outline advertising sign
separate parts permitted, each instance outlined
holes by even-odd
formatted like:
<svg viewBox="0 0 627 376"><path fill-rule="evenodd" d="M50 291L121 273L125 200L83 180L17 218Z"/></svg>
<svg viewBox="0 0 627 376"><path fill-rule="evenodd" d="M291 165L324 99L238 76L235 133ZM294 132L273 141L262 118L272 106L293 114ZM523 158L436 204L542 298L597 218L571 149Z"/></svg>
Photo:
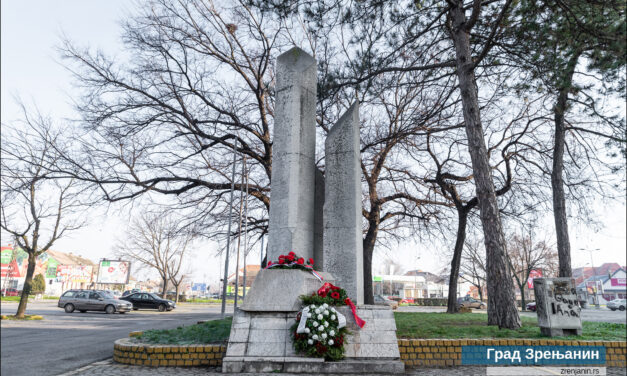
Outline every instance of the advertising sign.
<svg viewBox="0 0 627 376"><path fill-rule="evenodd" d="M73 265L58 265L57 268L56 278L58 282L66 282L87 283L91 281L92 274L93 270L93 266Z"/></svg>
<svg viewBox="0 0 627 376"><path fill-rule="evenodd" d="M627 278L611 278L610 282L612 287L623 287L627 286Z"/></svg>
<svg viewBox="0 0 627 376"><path fill-rule="evenodd" d="M602 293L602 285L601 281L596 280L598 281L587 281L586 284L587 289L588 293L589 294L594 295L592 294Z"/></svg>
<svg viewBox="0 0 627 376"><path fill-rule="evenodd" d="M97 278L97 283L110 284L124 284L128 283L130 271L130 262L121 260L101 260Z"/></svg>
<svg viewBox="0 0 627 376"><path fill-rule="evenodd" d="M207 288L206 283L194 283L192 286L192 291L205 292Z"/></svg>
<svg viewBox="0 0 627 376"><path fill-rule="evenodd" d="M532 269L530 272L527 282L528 287L529 289L533 289L534 288L533 281L534 278L541 278L542 276L542 270L540 269Z"/></svg>

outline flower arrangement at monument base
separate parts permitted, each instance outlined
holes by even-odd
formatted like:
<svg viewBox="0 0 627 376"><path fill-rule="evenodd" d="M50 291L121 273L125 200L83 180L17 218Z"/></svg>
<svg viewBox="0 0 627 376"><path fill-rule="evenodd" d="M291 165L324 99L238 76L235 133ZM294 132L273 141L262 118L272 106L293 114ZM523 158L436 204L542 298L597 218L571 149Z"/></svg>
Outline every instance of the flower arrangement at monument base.
<svg viewBox="0 0 627 376"><path fill-rule="evenodd" d="M366 322L358 316L356 307L355 305L348 296L346 290L327 282L316 292L308 296L301 296L301 299L305 305L314 304L327 304L333 306L339 306L348 305L351 309L354 318L357 325L362 329Z"/></svg>
<svg viewBox="0 0 627 376"><path fill-rule="evenodd" d="M334 361L344 359L344 338L348 331L345 326L347 319L333 307L325 303L322 304L310 304L306 306L298 313L295 324L291 327L291 331L294 348L299 352L312 357L322 357L327 360Z"/></svg>

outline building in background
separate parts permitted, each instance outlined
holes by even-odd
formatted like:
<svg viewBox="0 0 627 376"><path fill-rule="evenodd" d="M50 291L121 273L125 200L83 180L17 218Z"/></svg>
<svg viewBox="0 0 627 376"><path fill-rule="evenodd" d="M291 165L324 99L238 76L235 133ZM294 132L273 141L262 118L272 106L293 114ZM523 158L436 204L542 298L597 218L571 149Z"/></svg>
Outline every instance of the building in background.
<svg viewBox="0 0 627 376"><path fill-rule="evenodd" d="M245 289L248 290L254 281L257 275L261 269L261 265L246 265L246 285ZM235 294L235 272L228 277L227 294ZM243 276L244 268L240 268L239 271L238 285L239 287L239 295L242 296L244 287L244 278Z"/></svg>
<svg viewBox="0 0 627 376"><path fill-rule="evenodd" d="M43 275L46 282L46 289L45 294L50 295L60 295L63 291L73 288L88 288L92 281L93 272L96 265L90 260L74 254L50 250L38 256L33 277L39 274ZM28 254L20 248L10 245L1 247L0 253L1 263L0 285L3 290L7 288L14 288L18 290L22 290L28 265Z"/></svg>

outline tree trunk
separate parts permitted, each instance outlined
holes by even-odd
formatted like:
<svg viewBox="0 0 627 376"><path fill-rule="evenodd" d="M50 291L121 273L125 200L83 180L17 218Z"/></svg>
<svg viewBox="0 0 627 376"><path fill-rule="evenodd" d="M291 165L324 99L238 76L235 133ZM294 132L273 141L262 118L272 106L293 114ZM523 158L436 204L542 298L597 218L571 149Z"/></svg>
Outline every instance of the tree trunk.
<svg viewBox="0 0 627 376"><path fill-rule="evenodd" d="M451 34L456 51L457 73L461 94L466 133L468 140L468 148L471 158L486 249L486 255L488 299L488 325L497 325L501 328L515 329L520 327L521 323L516 304L510 269L505 259L505 243L497 200L481 123L478 99L478 91L475 80L473 62L471 56L469 32L465 28L466 19L462 1L457 1L450 7L450 17L452 21Z"/></svg>
<svg viewBox="0 0 627 376"><path fill-rule="evenodd" d="M29 252L28 257L28 262L27 271L17 311L15 316L18 318L24 318L24 316L27 305L29 295L32 289L32 280L36 265L36 257L34 253Z"/></svg>
<svg viewBox="0 0 627 376"><path fill-rule="evenodd" d="M447 313L455 313L459 312L456 296L457 296L457 285L459 277L459 273L461 260L466 234L467 217L468 213L464 208L458 208L458 220L457 237L455 245L454 252L451 264L451 268L449 280L449 285L447 307Z"/></svg>
<svg viewBox="0 0 627 376"><path fill-rule="evenodd" d="M162 294L162 298L165 299L166 299L167 293L167 286L168 278L166 277L162 277L163 281Z"/></svg>
<svg viewBox="0 0 627 376"><path fill-rule="evenodd" d="M372 258L378 232L378 225L373 221L369 221L369 227L366 236L363 241L363 256L364 278L364 304L374 304L373 280L372 275Z"/></svg>
<svg viewBox="0 0 627 376"><path fill-rule="evenodd" d="M567 106L568 98L568 94L572 86L572 79L579 56L576 52L570 60L562 82L554 109L555 132L554 137L553 163L552 167L551 178L553 201L554 218L556 230L559 264L559 277L572 277L570 249L564 188L563 171L563 160L565 144L565 123L564 118Z"/></svg>
<svg viewBox="0 0 627 376"><path fill-rule="evenodd" d="M175 285L175 295L176 293L175 299L175 303L178 303L179 301L179 296L180 284L176 284L178 285Z"/></svg>

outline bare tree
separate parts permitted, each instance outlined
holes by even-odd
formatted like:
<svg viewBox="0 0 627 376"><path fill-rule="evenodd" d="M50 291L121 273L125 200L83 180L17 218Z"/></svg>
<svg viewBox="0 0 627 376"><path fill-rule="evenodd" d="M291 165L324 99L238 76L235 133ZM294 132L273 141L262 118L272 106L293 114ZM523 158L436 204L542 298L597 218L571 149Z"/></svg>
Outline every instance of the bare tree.
<svg viewBox="0 0 627 376"><path fill-rule="evenodd" d="M162 296L166 297L168 284L171 281L177 289L178 297L178 288L184 278L185 274L181 273L185 258L188 254L190 242L193 238L190 232L182 230L178 221L164 213L153 213L145 212L137 218L133 222L126 233L126 237L119 240L116 252L117 256L132 259L138 262L143 266L155 271L159 274L162 282Z"/></svg>
<svg viewBox="0 0 627 376"><path fill-rule="evenodd" d="M1 181L0 226L3 232L13 238L18 246L28 254L28 265L23 288L16 314L17 318L23 318L27 307L28 297L32 290L34 273L37 257L49 250L56 242L71 231L79 229L87 223L77 209L85 205L80 198L80 188L73 179L48 179L48 171L56 162L59 156L52 144L59 148L67 147L67 140L62 138L68 131L55 128L49 119L38 113L29 114L23 106L24 120L13 125L3 124L1 148Z"/></svg>
<svg viewBox="0 0 627 376"><path fill-rule="evenodd" d="M484 288L486 285L486 272L485 249L479 238L473 238L466 241L464 251L461 258L462 258L460 278L470 283L478 289L480 300L484 299L483 294Z"/></svg>
<svg viewBox="0 0 627 376"><path fill-rule="evenodd" d="M558 257L556 250L545 240L536 240L536 237L533 225L529 225L521 230L519 234L515 234L510 239L508 243L508 261L513 271L513 276L521 295L522 310L526 310L525 286L532 270L537 269L542 269L545 273L556 269Z"/></svg>

